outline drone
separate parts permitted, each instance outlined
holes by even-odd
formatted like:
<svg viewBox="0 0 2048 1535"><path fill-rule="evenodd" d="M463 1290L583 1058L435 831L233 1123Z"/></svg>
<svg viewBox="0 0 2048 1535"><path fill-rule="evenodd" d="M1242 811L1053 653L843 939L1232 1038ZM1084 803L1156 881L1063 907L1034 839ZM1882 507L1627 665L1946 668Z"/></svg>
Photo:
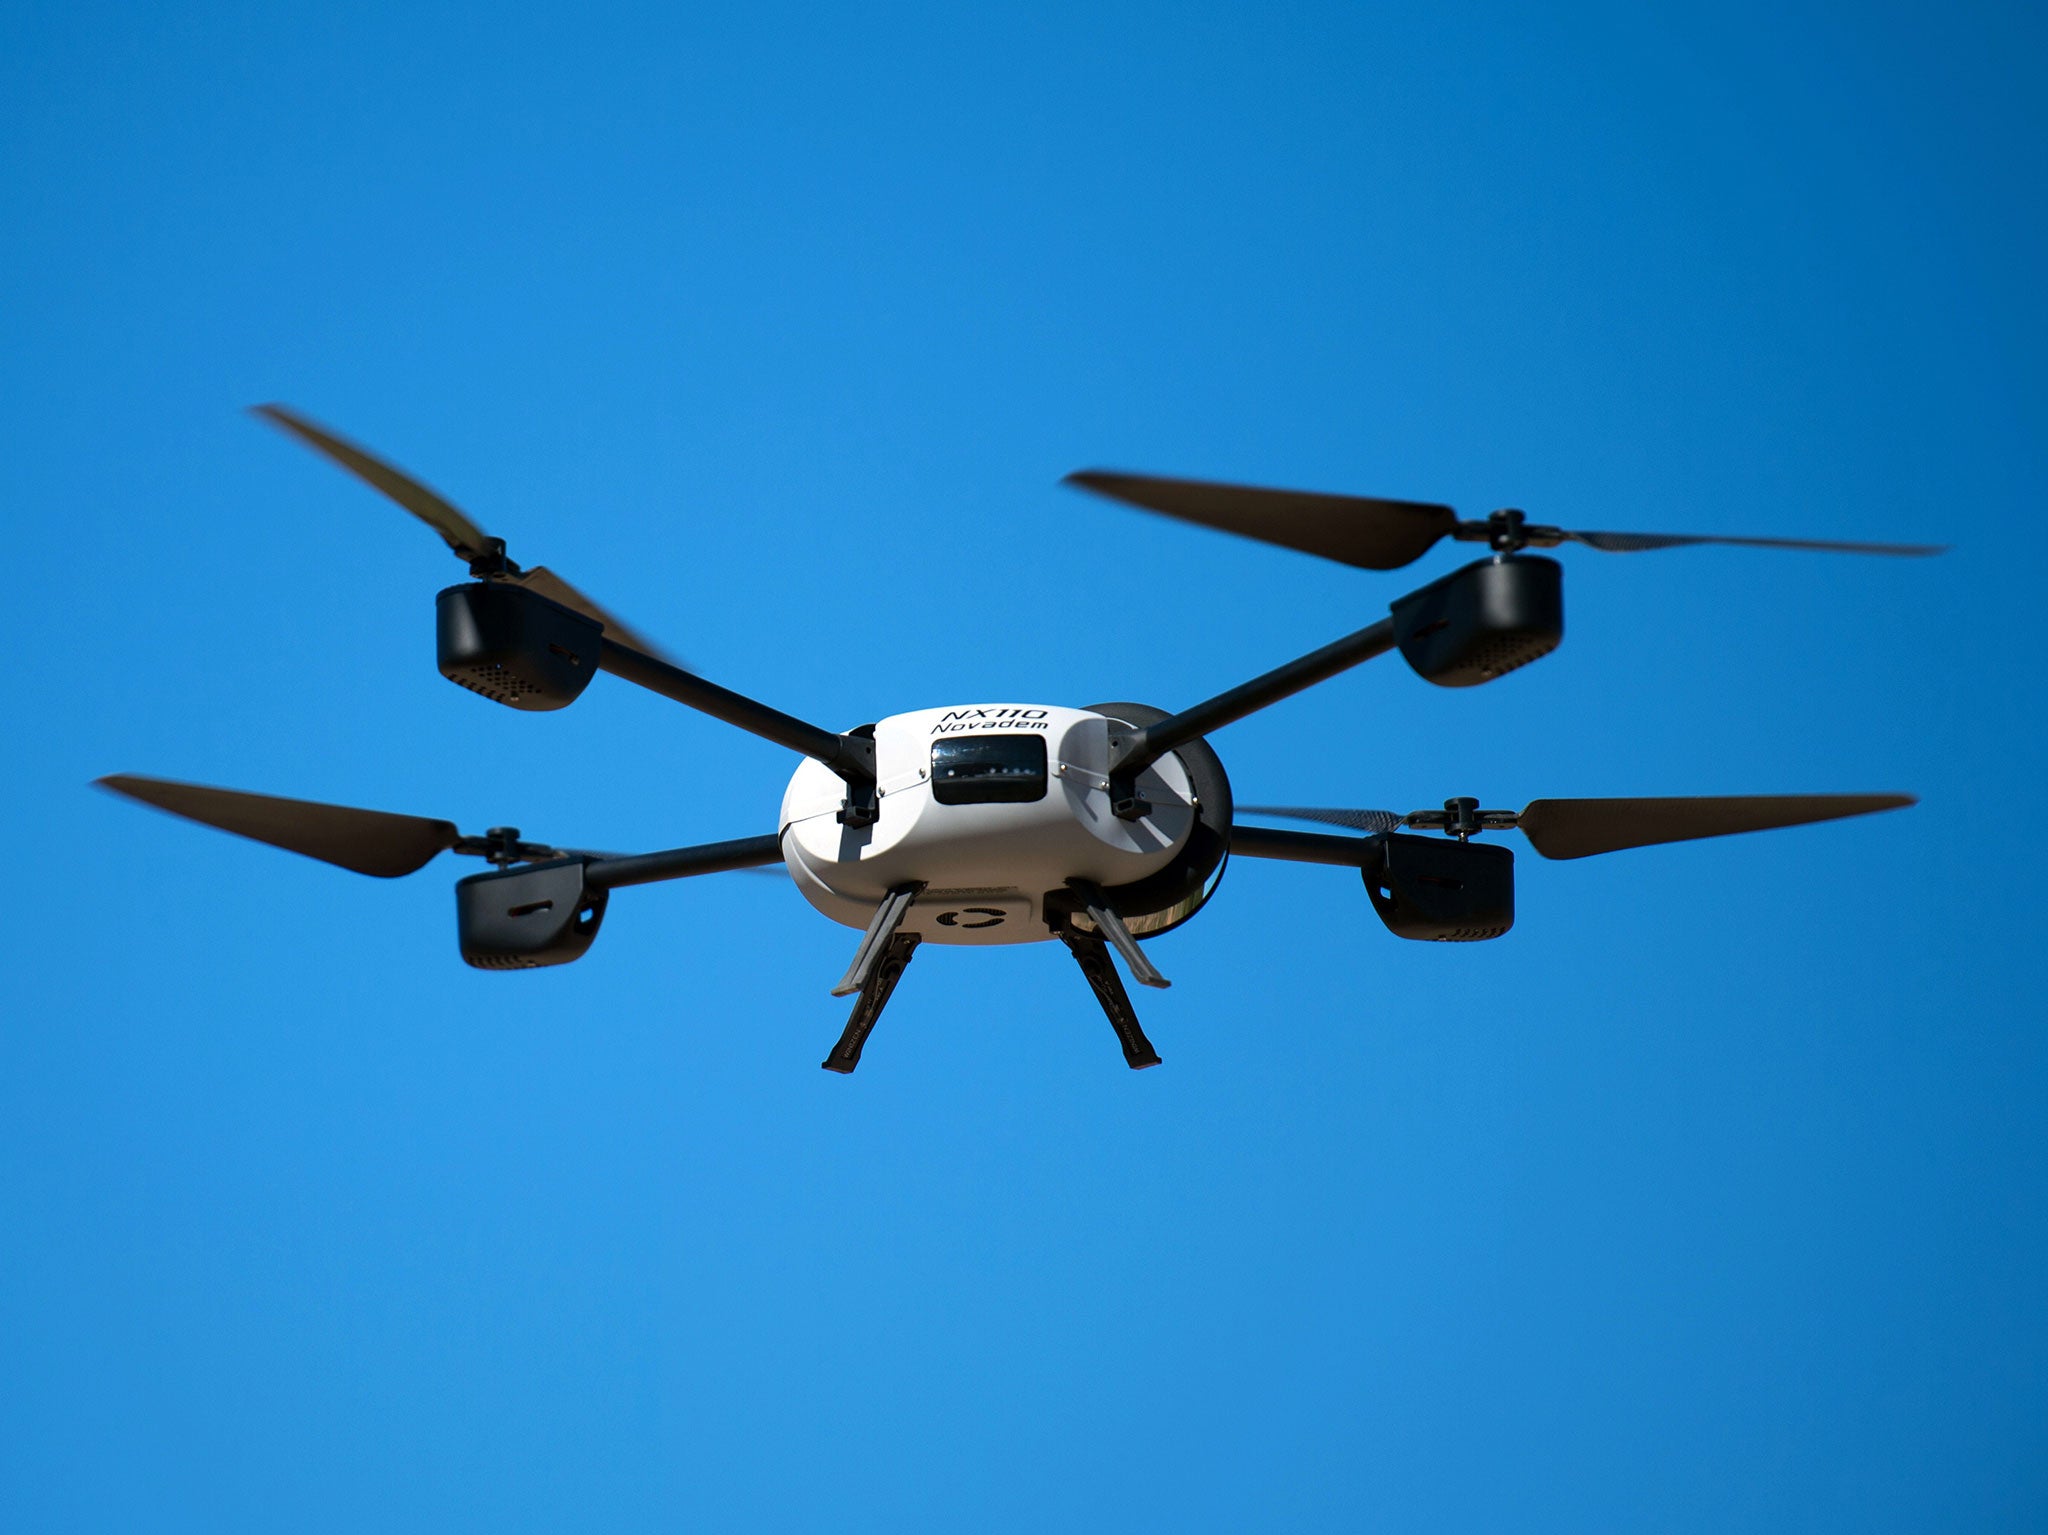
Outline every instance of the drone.
<svg viewBox="0 0 2048 1535"><path fill-rule="evenodd" d="M1479 835L1517 829L1542 858L1562 859L1856 816L1915 804L1904 794L1534 800L1518 811L1487 809L1466 795L1420 811L1237 805L1212 733L1391 650L1433 685L1482 686L1550 654L1564 638L1561 563L1528 551L1570 544L1621 553L1711 544L1896 556L1934 555L1939 547L1723 536L1585 532L1534 523L1518 508L1467 520L1445 505L1085 469L1064 483L1148 512L1377 572L1403 568L1444 540L1485 545L1485 556L1394 601L1382 619L1177 713L1130 701L1071 706L999 702L921 709L834 732L693 674L546 566L522 567L454 505L407 474L293 410L273 403L253 412L412 512L442 537L471 578L436 596L437 666L446 679L506 708L546 712L574 704L600 670L792 750L803 758L784 792L776 833L624 856L529 841L513 826L467 835L451 822L123 774L98 784L163 811L370 876L403 877L445 852L481 858L492 867L455 884L460 955L477 969L518 970L572 963L590 950L616 888L780 864L812 908L862 935L833 995L858 999L823 1068L850 1074L915 950L924 943L973 947L1059 941L1072 953L1134 1070L1159 1065L1111 953L1147 988L1170 985L1140 945L1202 912L1233 855L1358 869L1377 917L1398 938L1444 942L1496 940L1514 925L1514 852ZM1320 832L1247 824L1246 817L1320 824Z"/></svg>

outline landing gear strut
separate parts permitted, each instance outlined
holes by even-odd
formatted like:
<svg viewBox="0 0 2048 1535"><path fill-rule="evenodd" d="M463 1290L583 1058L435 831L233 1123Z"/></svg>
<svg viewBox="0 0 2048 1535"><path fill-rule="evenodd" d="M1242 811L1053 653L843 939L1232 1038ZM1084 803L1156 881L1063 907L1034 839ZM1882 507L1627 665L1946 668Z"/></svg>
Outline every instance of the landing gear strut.
<svg viewBox="0 0 2048 1535"><path fill-rule="evenodd" d="M841 1037L820 1066L841 1074L850 1074L858 1066L865 1043L921 939L898 931L915 898L925 887L918 882L895 887L882 901L862 939L849 970L832 992L837 996L860 994Z"/></svg>
<svg viewBox="0 0 2048 1535"><path fill-rule="evenodd" d="M1073 954L1117 1036L1128 1066L1135 1071L1163 1063L1145 1034L1105 942L1099 937L1077 933L1069 928L1060 930L1059 937Z"/></svg>

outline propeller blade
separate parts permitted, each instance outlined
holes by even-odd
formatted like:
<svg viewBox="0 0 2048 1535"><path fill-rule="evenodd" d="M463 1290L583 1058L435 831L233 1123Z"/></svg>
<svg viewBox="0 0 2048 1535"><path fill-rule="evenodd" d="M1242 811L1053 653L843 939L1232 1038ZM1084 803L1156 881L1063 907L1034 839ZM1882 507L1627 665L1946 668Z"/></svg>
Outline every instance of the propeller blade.
<svg viewBox="0 0 2048 1535"><path fill-rule="evenodd" d="M1246 486L1091 469L1068 474L1065 483L1159 514L1305 552L1359 568L1388 571L1411 563L1446 535L1507 550L1572 542L1607 552L1638 552L1695 545L1721 545L1912 557L1943 553L1946 546L1731 536L1597 532L1528 525L1520 511L1502 511L1482 520L1463 521L1446 505Z"/></svg>
<svg viewBox="0 0 2048 1535"><path fill-rule="evenodd" d="M1762 537L1750 537L1589 532L1557 530L1563 539L1608 552L1638 552L1693 545L1723 545L1910 557L1929 556L1945 552L1946 546L1825 541Z"/></svg>
<svg viewBox="0 0 2048 1535"><path fill-rule="evenodd" d="M123 773L96 779L98 786L185 818L366 875L393 879L416 871L438 854L454 847L461 836L454 824L446 821L303 801Z"/></svg>
<svg viewBox="0 0 2048 1535"><path fill-rule="evenodd" d="M1446 505L1265 488L1086 469L1066 476L1064 483L1156 513L1315 555L1358 568L1390 571L1410 563L1459 526L1455 512Z"/></svg>
<svg viewBox="0 0 2048 1535"><path fill-rule="evenodd" d="M1519 814L1518 825L1538 854L1550 859L1572 859L1629 848L1806 824L1909 806L1918 802L1914 796L1890 794L1598 799L1546 799L1533 801Z"/></svg>
<svg viewBox="0 0 2048 1535"><path fill-rule="evenodd" d="M488 551L492 540L446 499L393 466L282 405L273 403L252 407L252 413L263 418L353 474L431 526L457 555L467 560L481 559Z"/></svg>
<svg viewBox="0 0 2048 1535"><path fill-rule="evenodd" d="M1253 815L1301 820L1333 825L1369 833L1381 833L1399 830L1407 823L1407 817L1383 810L1253 806L1235 806L1236 816Z"/></svg>
<svg viewBox="0 0 2048 1535"><path fill-rule="evenodd" d="M1518 827L1541 856L1560 861L1630 848L1813 823L1913 805L1918 800L1908 795L1811 795L1807 796L1763 796L1536 800L1519 813L1473 810L1476 829L1494 831ZM1370 809L1238 806L1236 814L1271 816L1324 823L1367 833L1391 832L1406 827L1443 829L1446 812L1420 811L1405 815Z"/></svg>
<svg viewBox="0 0 2048 1535"><path fill-rule="evenodd" d="M459 558L472 563L503 547L439 494L392 465L280 403L255 406L251 411L353 474L434 528ZM674 659L545 566L523 571L513 564L504 577L599 622L620 643L675 665Z"/></svg>

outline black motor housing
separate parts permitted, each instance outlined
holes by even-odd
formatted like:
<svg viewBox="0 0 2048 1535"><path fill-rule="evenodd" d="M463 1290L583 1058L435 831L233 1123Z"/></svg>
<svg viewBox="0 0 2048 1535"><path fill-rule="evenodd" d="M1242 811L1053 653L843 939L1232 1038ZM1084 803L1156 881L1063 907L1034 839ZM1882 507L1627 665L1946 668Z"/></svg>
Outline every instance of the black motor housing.
<svg viewBox="0 0 2048 1535"><path fill-rule="evenodd" d="M475 968L506 970L534 968L569 963L585 955L594 940L606 909L608 891L586 887L582 860L567 859L467 877L456 884L459 939L463 960Z"/></svg>
<svg viewBox="0 0 2048 1535"><path fill-rule="evenodd" d="M1548 654L1562 641L1564 627L1560 564L1542 556L1511 555L1475 562L1396 601L1390 610L1402 656L1420 676L1445 687L1465 687L1484 683Z"/></svg>
<svg viewBox="0 0 2048 1535"><path fill-rule="evenodd" d="M1365 866L1364 879L1373 905L1386 927L1398 937L1426 941L1463 942L1497 938L1513 927L1513 850L1499 845L1399 834L1385 834L1379 863Z"/></svg>
<svg viewBox="0 0 2048 1535"><path fill-rule="evenodd" d="M439 670L449 680L506 706L531 712L563 708L580 696L596 670L601 650L601 623L519 586L501 582L480 582L447 588L437 597L437 645Z"/></svg>

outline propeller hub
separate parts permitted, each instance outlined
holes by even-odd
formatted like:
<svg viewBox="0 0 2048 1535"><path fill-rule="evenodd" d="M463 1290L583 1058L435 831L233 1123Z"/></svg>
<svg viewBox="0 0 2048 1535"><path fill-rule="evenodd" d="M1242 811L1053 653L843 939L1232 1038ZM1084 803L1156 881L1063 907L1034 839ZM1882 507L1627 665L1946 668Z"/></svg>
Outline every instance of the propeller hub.
<svg viewBox="0 0 2048 1535"><path fill-rule="evenodd" d="M1526 530L1526 514L1520 509L1507 508L1494 511L1487 519L1487 543L1496 554L1513 554L1526 546L1529 541Z"/></svg>
<svg viewBox="0 0 2048 1535"><path fill-rule="evenodd" d="M466 547L457 551L459 557L468 558L470 575L479 579L517 579L522 573L521 568L507 557L505 540L495 537L485 539L484 548L479 552Z"/></svg>
<svg viewBox="0 0 2048 1535"><path fill-rule="evenodd" d="M523 855L519 829L515 827L493 827L488 829L483 839L485 845L484 856L494 866L504 867L523 860Z"/></svg>

